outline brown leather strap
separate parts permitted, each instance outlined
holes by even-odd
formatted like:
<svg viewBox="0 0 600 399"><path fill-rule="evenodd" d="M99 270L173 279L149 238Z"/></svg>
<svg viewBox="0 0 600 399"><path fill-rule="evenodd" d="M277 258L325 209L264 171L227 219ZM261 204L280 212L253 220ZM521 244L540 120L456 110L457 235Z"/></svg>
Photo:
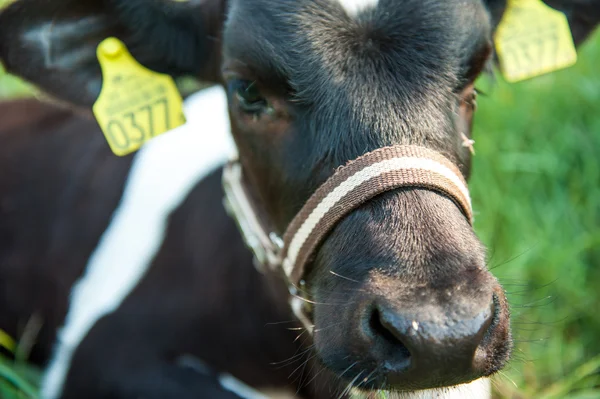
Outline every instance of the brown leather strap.
<svg viewBox="0 0 600 399"><path fill-rule="evenodd" d="M402 187L419 187L441 192L455 201L470 222L472 221L471 203L466 182L457 167L439 153L423 147L411 146L394 146L379 149L364 155L342 167L315 192L292 221L283 237L282 267L291 284L297 285L305 273L305 267L316 248L331 229L344 217L353 210L378 194Z"/></svg>
<svg viewBox="0 0 600 399"><path fill-rule="evenodd" d="M338 169L309 199L289 225L282 240L274 233L265 228L268 224L258 216L257 208L246 192L242 177L241 165L236 161L230 162L225 168L223 176L226 208L237 222L246 243L252 250L260 265L266 265L273 269L282 269L288 280L290 291L294 293L299 282L304 276L306 266L318 246L332 228L349 213L370 199L384 192L403 187L418 187L436 191L446 195L453 200L462 210L469 222L472 223L472 209L467 185L459 169L441 154L423 147L413 146L393 146L379 149L364 155Z"/></svg>

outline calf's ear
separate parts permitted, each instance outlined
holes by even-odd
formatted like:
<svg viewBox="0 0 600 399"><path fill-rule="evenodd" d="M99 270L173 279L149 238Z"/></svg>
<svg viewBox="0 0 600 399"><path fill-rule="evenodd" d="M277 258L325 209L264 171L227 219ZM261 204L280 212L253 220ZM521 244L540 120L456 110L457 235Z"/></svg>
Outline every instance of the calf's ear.
<svg viewBox="0 0 600 399"><path fill-rule="evenodd" d="M575 44L579 45L585 41L598 25L600 22L600 0L543 0L546 4L554 8L563 12L567 16Z"/></svg>
<svg viewBox="0 0 600 399"><path fill-rule="evenodd" d="M483 1L490 15L491 20L492 24L493 30L495 30L500 22L504 13L506 9L507 4L507 0L483 0Z"/></svg>
<svg viewBox="0 0 600 399"><path fill-rule="evenodd" d="M96 49L101 40L114 35L125 43L134 57L143 65L153 70L174 76L191 75L203 81L217 81L219 76L220 48L220 33L225 12L226 0L38 0L18 0L0 12L0 60L8 71L36 85L54 97L77 106L91 107L99 95L102 83L101 71L96 55Z"/></svg>

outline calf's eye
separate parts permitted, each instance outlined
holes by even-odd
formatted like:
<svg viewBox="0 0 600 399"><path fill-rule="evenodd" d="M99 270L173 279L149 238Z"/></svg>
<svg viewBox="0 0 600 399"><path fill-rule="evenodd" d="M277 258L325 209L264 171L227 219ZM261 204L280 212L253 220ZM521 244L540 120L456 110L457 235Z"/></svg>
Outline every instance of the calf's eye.
<svg viewBox="0 0 600 399"><path fill-rule="evenodd" d="M240 108L243 112L256 115L264 111L267 107L268 103L264 96L261 93L255 82L244 80L233 80L228 83L230 93L237 99Z"/></svg>

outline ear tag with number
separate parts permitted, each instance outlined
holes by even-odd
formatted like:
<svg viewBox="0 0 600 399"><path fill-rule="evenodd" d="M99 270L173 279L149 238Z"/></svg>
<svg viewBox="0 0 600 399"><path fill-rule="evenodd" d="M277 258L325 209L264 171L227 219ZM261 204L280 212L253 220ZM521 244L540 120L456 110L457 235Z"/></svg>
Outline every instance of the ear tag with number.
<svg viewBox="0 0 600 399"><path fill-rule="evenodd" d="M94 114L113 152L119 156L124 156L139 149L143 144L154 137L184 124L183 101L173 80L170 76L151 71L138 63L131 55L124 44L118 39L111 37L101 42L97 49L97 56L103 72L103 85L99 96L93 107Z"/></svg>
<svg viewBox="0 0 600 399"><path fill-rule="evenodd" d="M502 72L507 81L515 82L538 76L574 65L577 60L577 54L567 19L565 14L546 5L540 0L509 0L506 12L497 30L495 37L495 44Z"/></svg>

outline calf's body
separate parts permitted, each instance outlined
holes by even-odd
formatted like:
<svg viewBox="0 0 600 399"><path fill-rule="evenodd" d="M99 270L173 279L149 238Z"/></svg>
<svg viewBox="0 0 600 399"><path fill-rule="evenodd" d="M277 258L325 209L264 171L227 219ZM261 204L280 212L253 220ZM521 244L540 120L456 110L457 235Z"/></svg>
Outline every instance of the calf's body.
<svg viewBox="0 0 600 399"><path fill-rule="evenodd" d="M215 109L225 106L220 90L205 95L198 114L184 128L134 156L121 158L112 155L94 122L65 111L30 100L1 104L1 108L22 119L16 123L3 118L6 129L0 129L2 148L0 184L2 188L0 270L2 285L0 327L18 337L32 316L42 322L32 359L38 362L50 360L48 372L66 366L64 397L140 397L173 398L196 397L206 389L198 373L181 365L181 357L192 356L259 388L293 389L286 377L307 357L303 356L285 367L271 365L290 359L301 349L302 339L295 342L294 321L285 301L285 288L257 272L234 224L223 209L219 165L227 156L226 130L215 131L208 117L226 121L225 109L215 115ZM65 324L60 336L75 345L68 365L55 361L63 348L55 343L58 329ZM172 214L158 204L166 189L165 182L180 179L170 185ZM91 329L77 328L81 343L73 339L72 324L85 324L94 313L99 319L89 321ZM80 280L92 296L78 296L71 288ZM116 295L123 298L114 311L102 310ZM104 263L94 276L88 273L93 262ZM191 158L189 147L204 144L206 154L197 148ZM308 371L296 372L306 383ZM202 121L204 128L192 129L192 124ZM118 291L118 283L130 287ZM213 132L220 144L209 138ZM125 277L134 268L136 276Z"/></svg>

